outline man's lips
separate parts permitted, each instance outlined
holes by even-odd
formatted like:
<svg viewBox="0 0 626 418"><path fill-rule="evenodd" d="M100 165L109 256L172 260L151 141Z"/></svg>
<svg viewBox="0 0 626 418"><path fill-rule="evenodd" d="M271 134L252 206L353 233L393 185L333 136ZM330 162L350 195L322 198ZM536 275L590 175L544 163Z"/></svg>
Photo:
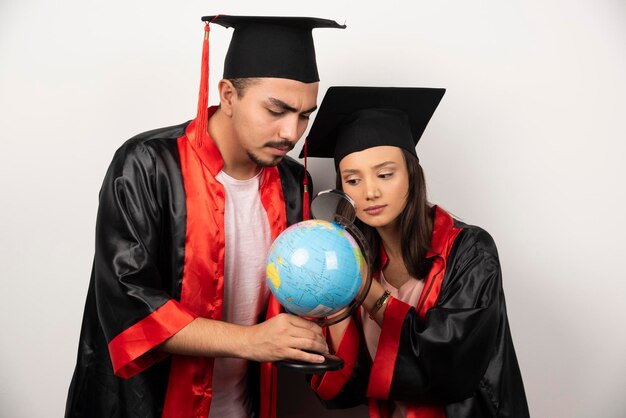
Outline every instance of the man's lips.
<svg viewBox="0 0 626 418"><path fill-rule="evenodd" d="M265 146L270 149L271 152L277 155L284 155L286 154L294 148L295 144L287 143L269 143Z"/></svg>
<svg viewBox="0 0 626 418"><path fill-rule="evenodd" d="M375 215L379 214L383 211L386 206L387 205L374 205L376 206L371 206L364 209L364 213L365 212L370 215Z"/></svg>
<svg viewBox="0 0 626 418"><path fill-rule="evenodd" d="M288 153L292 148L293 147L285 146L270 146L269 148L272 153L276 155L284 155Z"/></svg>

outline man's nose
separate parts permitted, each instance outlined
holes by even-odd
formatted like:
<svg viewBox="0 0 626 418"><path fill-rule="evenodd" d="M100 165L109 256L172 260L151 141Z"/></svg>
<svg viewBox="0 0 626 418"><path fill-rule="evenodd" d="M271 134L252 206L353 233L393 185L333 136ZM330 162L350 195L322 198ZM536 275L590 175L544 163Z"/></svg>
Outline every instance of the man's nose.
<svg viewBox="0 0 626 418"><path fill-rule="evenodd" d="M280 134L281 139L287 140L294 143L298 141L298 131L299 119L297 114L290 114L283 120L281 126L279 136Z"/></svg>

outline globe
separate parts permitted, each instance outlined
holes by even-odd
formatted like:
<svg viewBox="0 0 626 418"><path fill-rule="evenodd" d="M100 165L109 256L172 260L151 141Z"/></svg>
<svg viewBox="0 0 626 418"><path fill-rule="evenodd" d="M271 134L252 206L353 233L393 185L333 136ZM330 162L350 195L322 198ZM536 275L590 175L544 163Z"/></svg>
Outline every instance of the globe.
<svg viewBox="0 0 626 418"><path fill-rule="evenodd" d="M322 318L335 313L349 305L353 301L363 282L364 258L356 241L341 225L317 219L300 222L289 227L278 236L271 246L267 261L266 274L268 285L273 294L285 309L291 313L308 318Z"/></svg>

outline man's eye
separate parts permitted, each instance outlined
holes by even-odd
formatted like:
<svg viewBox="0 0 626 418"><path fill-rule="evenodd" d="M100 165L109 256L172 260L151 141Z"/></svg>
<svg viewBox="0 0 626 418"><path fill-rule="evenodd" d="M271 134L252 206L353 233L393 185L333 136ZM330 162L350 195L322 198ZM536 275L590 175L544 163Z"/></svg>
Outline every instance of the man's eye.
<svg viewBox="0 0 626 418"><path fill-rule="evenodd" d="M302 114L299 116L301 120L309 120L311 115L309 114Z"/></svg>
<svg viewBox="0 0 626 418"><path fill-rule="evenodd" d="M267 109L270 114L274 116L280 116L284 114L284 112L280 111L275 111L271 109Z"/></svg>

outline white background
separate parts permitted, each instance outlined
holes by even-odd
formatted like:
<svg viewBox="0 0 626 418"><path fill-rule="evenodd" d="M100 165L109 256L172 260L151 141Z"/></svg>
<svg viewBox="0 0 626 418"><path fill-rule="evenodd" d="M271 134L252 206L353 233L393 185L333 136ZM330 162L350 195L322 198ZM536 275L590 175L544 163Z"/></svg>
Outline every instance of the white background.
<svg viewBox="0 0 626 418"><path fill-rule="evenodd" d="M625 417L626 366L624 241L626 129L626 4L623 0L431 1L314 1L303 4L292 1L188 1L2 0L0 4L0 228L0 417L61 416L73 368L92 259L98 189L114 151L126 139L145 130L180 123L195 116L203 31L200 16L210 14L308 15L346 21L348 30L315 30L321 81L320 98L330 85L422 86L449 89L417 148L427 176L430 198L466 221L486 228L499 246L511 326L533 417ZM282 416L323 416L310 396L284 389L280 398ZM218 81L231 31L215 26L211 32L212 86ZM312 169L319 189L332 185L331 166L316 161ZM362 409L342 416L360 416Z"/></svg>

